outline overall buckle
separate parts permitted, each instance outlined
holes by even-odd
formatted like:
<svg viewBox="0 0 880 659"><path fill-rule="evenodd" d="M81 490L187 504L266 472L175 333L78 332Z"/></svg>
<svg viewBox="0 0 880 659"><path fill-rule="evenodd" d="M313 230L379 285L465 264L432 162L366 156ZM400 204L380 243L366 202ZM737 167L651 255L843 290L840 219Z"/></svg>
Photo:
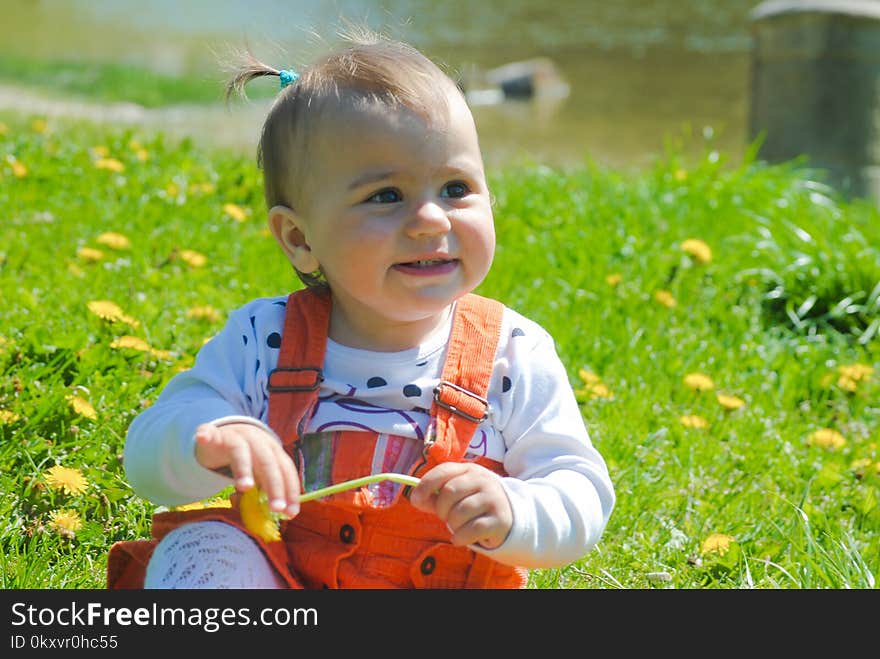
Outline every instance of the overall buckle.
<svg viewBox="0 0 880 659"><path fill-rule="evenodd" d="M324 380L321 367L279 367L272 370L269 374L267 384L268 392L300 392L316 390Z"/></svg>
<svg viewBox="0 0 880 659"><path fill-rule="evenodd" d="M466 389L448 381L441 380L437 386L433 389L433 398L437 405L474 423L478 423L484 420L488 417L488 400ZM483 409L480 416L465 411L460 407L461 403L455 405L442 399L443 387L448 387L458 393L466 396L465 400L472 399L481 405Z"/></svg>

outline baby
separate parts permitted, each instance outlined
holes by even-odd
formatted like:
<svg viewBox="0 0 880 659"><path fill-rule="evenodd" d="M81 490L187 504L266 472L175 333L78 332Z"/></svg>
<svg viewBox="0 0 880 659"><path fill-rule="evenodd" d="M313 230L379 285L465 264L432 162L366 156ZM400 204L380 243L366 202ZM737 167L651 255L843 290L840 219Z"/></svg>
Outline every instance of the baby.
<svg viewBox="0 0 880 659"><path fill-rule="evenodd" d="M474 120L457 84L419 51L403 43L367 33L349 37L341 47L300 72L274 69L251 58L229 84L230 94L257 77L278 76L282 87L263 125L259 151L271 233L305 286L291 293L254 300L232 312L224 328L202 348L193 367L171 379L154 404L133 420L125 443L124 465L136 494L168 507L205 499L233 484L238 494L257 487L282 519L278 539L258 537L242 521L236 495L232 507L156 514L151 538L137 553L121 542L111 550L109 587L186 588L524 588L529 568L564 566L584 556L600 539L614 504L614 491L604 460L592 444L552 337L537 324L500 303L473 293L490 270L496 242L492 206ZM386 473L416 476L415 487L387 479L301 504L301 493L360 477ZM124 572L132 557L146 570Z"/></svg>

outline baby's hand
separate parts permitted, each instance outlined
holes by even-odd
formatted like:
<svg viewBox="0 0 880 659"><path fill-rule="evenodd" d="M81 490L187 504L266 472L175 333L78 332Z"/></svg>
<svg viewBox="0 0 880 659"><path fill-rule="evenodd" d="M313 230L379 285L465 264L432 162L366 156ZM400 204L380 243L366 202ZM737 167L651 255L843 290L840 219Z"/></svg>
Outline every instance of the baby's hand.
<svg viewBox="0 0 880 659"><path fill-rule="evenodd" d="M435 514L446 523L452 534L452 544L457 545L477 544L488 549L495 549L503 543L512 527L513 515L510 503L498 477L487 469L476 463L443 463L428 471L411 493L410 500L417 509Z"/></svg>
<svg viewBox="0 0 880 659"><path fill-rule="evenodd" d="M264 430L254 425L245 423L232 423L218 427L209 423L198 426L195 436L196 443L195 454L197 461L206 468L231 472L237 490L241 492L249 490L256 485L266 493L271 509L276 512L283 512L292 517L299 513L300 481L293 461L275 438Z"/></svg>

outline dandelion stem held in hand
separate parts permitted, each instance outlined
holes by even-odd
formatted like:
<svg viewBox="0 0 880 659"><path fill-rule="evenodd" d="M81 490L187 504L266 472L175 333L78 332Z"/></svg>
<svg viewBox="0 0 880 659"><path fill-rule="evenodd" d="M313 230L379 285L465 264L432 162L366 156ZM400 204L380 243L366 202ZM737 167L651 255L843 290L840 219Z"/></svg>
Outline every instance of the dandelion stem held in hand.
<svg viewBox="0 0 880 659"><path fill-rule="evenodd" d="M270 511L264 495L259 489L253 488L243 493L240 502L240 511L243 523L247 529L265 541L279 541L281 537L277 524L277 517ZM395 473L381 473L349 480L305 493L300 496L300 503L316 499L384 480L388 480L410 486L418 486L419 478Z"/></svg>
<svg viewBox="0 0 880 659"><path fill-rule="evenodd" d="M347 490L386 480L414 487L419 484L419 479L415 477L394 473L381 473L347 481L332 485L302 494L299 498L300 502L304 502L338 493Z"/></svg>

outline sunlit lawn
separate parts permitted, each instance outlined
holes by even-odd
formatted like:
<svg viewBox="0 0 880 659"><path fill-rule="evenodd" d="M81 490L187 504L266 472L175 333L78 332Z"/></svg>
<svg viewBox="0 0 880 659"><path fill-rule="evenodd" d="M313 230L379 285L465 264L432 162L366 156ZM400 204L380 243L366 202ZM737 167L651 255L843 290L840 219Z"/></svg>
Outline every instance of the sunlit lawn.
<svg viewBox="0 0 880 659"><path fill-rule="evenodd" d="M594 441L606 456L619 501L599 547L573 566L534 572L530 586L542 588L871 588L880 569L880 330L880 218L875 207L839 199L806 169L728 161L707 143L704 158L685 162L674 145L649 171L625 174L589 165L569 172L526 163L491 172L499 245L493 270L481 289L540 322L555 336ZM190 365L203 341L221 328L226 313L253 297L285 293L299 284L265 228L261 178L253 159L144 135L33 117L0 116L0 468L0 585L4 588L102 588L107 551L114 540L147 537L152 506L129 490L120 461L126 428L171 376Z"/></svg>

